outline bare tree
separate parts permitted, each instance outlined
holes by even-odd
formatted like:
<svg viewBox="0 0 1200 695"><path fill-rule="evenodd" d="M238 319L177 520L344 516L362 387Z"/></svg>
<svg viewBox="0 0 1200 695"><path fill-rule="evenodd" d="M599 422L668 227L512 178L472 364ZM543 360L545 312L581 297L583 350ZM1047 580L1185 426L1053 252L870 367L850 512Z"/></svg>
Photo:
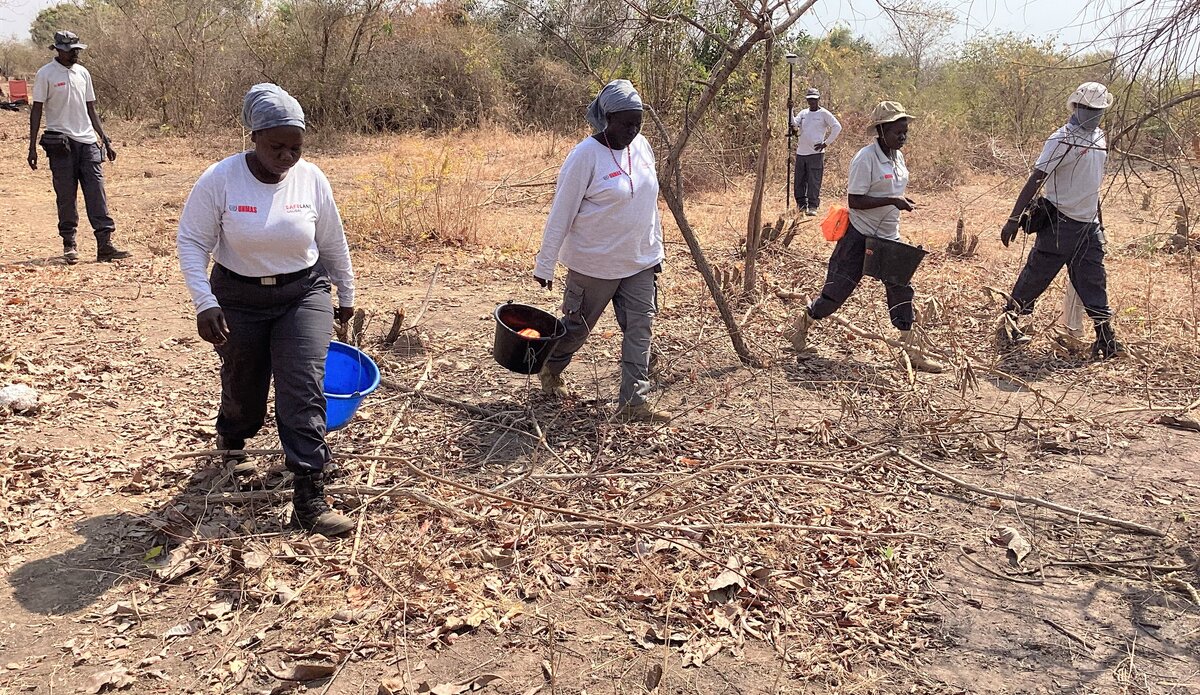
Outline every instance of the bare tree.
<svg viewBox="0 0 1200 695"><path fill-rule="evenodd" d="M920 89L924 84L923 79L931 65L931 59L944 45L957 18L955 12L945 5L919 0L902 0L895 4L880 4L893 24L895 38L904 56L911 63L913 71L912 82L914 89Z"/></svg>
<svg viewBox="0 0 1200 695"><path fill-rule="evenodd" d="M763 87L763 95L760 107L760 122L761 128L760 145L755 173L755 185L747 220L747 227L744 280L744 290L747 297L753 298L757 279L757 259L762 233L762 203L765 190L769 160L770 142L772 134L770 124L770 99L773 85L774 37L767 39L764 44L764 56L762 73Z"/></svg>

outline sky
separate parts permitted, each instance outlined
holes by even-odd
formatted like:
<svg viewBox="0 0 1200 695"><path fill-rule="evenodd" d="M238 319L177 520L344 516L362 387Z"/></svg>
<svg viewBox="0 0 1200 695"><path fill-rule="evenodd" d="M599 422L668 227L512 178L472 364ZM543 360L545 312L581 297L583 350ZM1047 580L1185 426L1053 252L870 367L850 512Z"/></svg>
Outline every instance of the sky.
<svg viewBox="0 0 1200 695"><path fill-rule="evenodd" d="M1062 42L1070 44L1090 40L1096 31L1094 22L1096 14L1106 2L1093 0L947 0L948 4L960 17L953 39L962 40L980 32L1008 31L1041 37L1058 37ZM848 25L855 33L877 41L885 40L893 26L875 0L818 0L810 14L801 19L801 26L811 33L819 35L840 23ZM53 0L0 0L0 38L27 38L29 25L40 9L55 4ZM892 5L892 0L881 0Z"/></svg>

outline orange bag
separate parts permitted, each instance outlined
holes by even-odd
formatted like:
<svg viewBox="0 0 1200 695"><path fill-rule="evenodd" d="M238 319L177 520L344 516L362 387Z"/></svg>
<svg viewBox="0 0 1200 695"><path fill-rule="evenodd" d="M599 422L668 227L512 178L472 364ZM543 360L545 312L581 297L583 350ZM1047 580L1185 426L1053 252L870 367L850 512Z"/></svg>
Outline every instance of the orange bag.
<svg viewBox="0 0 1200 695"><path fill-rule="evenodd" d="M835 204L831 206L827 215L820 225L824 237L827 241L835 242L841 239L846 232L849 226L849 213L848 208L842 205Z"/></svg>

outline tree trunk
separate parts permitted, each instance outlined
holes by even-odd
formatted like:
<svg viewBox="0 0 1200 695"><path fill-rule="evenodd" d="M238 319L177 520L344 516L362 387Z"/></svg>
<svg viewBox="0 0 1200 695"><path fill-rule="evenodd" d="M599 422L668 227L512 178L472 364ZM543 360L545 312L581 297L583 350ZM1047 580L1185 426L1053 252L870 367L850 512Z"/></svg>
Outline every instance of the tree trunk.
<svg viewBox="0 0 1200 695"><path fill-rule="evenodd" d="M773 79L774 39L773 35L768 37L764 44L765 58L762 72L763 82L763 96L761 104L761 136L756 171L756 180L747 221L746 250L744 270L744 290L748 298L752 301L755 295L757 258L762 232L762 208L769 157L769 143L771 138L770 117L770 101Z"/></svg>
<svg viewBox="0 0 1200 695"><path fill-rule="evenodd" d="M660 190L689 248L692 257L717 307L720 317L725 325L735 351L744 365L759 368L763 366L762 362L751 353L743 338L740 328L704 255L703 250L695 233L687 219L682 200L682 191L675 188L675 182L680 180L679 172L680 162L669 157L665 169L664 175L660 177L664 184Z"/></svg>

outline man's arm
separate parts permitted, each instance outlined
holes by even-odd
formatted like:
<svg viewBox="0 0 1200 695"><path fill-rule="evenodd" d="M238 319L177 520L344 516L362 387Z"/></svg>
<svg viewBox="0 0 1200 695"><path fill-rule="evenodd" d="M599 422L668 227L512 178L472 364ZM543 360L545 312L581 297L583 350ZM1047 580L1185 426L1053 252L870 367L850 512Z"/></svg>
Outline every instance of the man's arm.
<svg viewBox="0 0 1200 695"><path fill-rule="evenodd" d="M1026 209L1037 193L1048 174L1038 169L1034 169L1030 175L1018 196L1009 219L1010 222L1016 223L1021 215Z"/></svg>
<svg viewBox="0 0 1200 695"><path fill-rule="evenodd" d="M88 101L86 106L89 119L100 140L103 144L106 155L109 161L115 161L116 157L116 153L111 144L111 139L104 133L101 121L95 106L95 101Z"/></svg>
<svg viewBox="0 0 1200 695"><path fill-rule="evenodd" d="M1004 225L1001 232L1001 241L1006 248L1009 243L1017 234L1020 216L1026 209L1037 194L1048 175L1047 173L1035 168L1030 175L1018 196L1013 208L1012 213Z"/></svg>
<svg viewBox="0 0 1200 695"><path fill-rule="evenodd" d="M43 109L43 103L38 101L33 101L30 112L29 147L27 160L32 170L37 170L37 136L40 126Z"/></svg>

